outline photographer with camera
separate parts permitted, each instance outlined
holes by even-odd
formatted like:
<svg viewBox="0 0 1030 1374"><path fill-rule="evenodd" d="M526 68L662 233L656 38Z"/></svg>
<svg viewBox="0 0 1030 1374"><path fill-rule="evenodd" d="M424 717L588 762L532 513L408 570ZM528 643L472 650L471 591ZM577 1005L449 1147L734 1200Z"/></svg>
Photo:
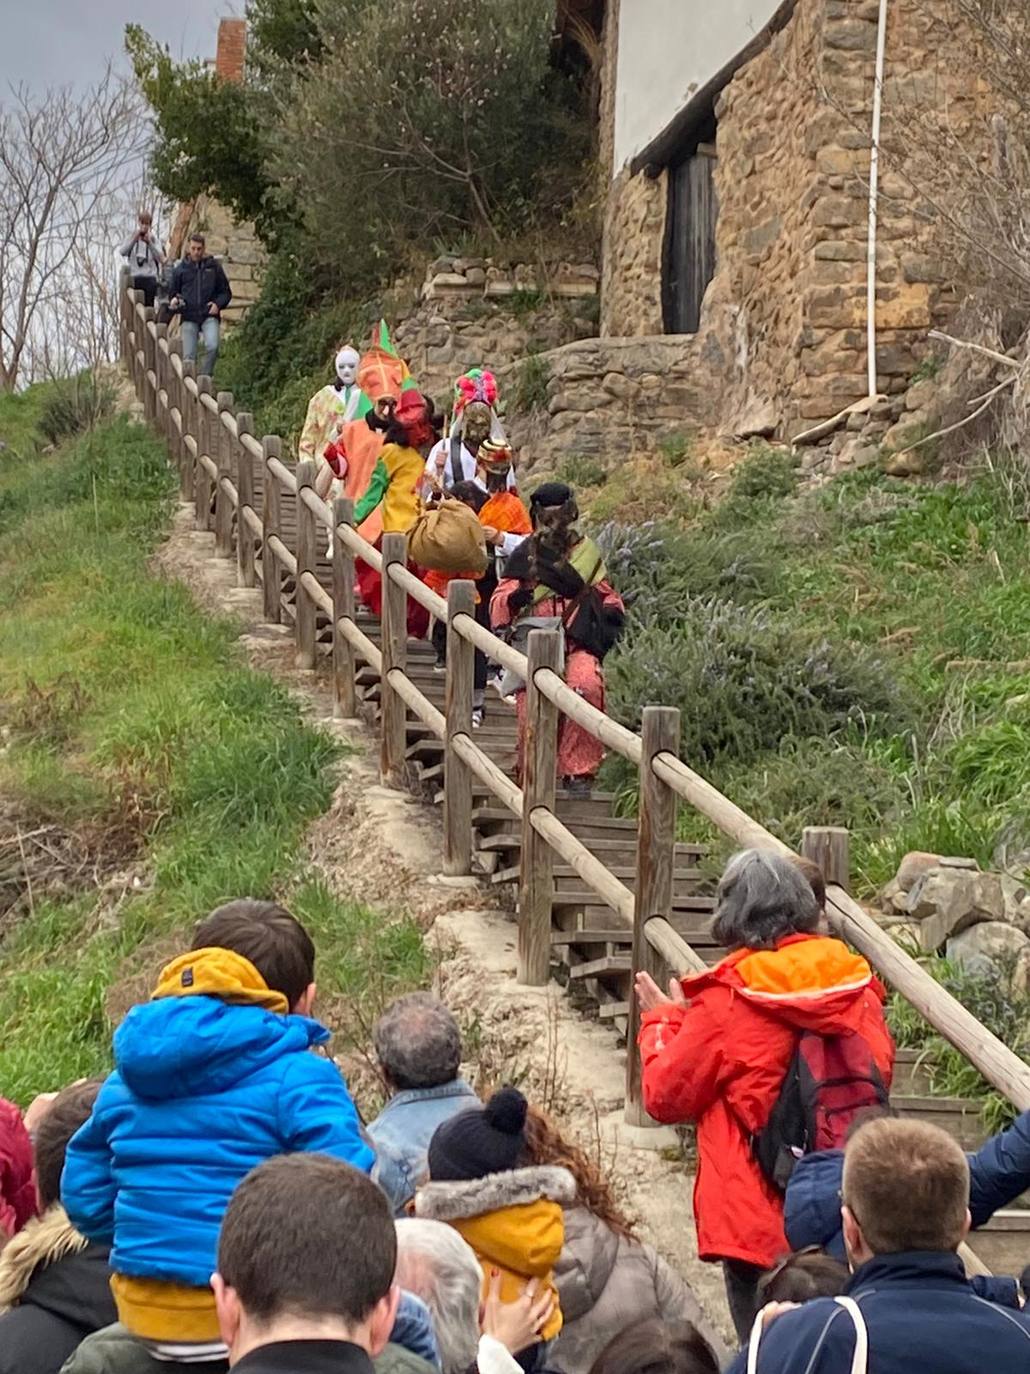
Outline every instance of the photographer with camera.
<svg viewBox="0 0 1030 1374"><path fill-rule="evenodd" d="M143 291L145 306L152 307L155 302L159 273L166 257L154 238L152 214L149 210L140 210L137 227L121 247L120 254L127 259L133 288Z"/></svg>
<svg viewBox="0 0 1030 1374"><path fill-rule="evenodd" d="M595 542L574 528L579 512L573 491L565 483L551 482L541 485L530 497L530 518L534 532L511 553L490 604L491 626L524 652L533 628L563 628L565 636L565 682L579 695L600 710L604 710L603 658L616 642L625 619L624 603L608 582L604 560ZM604 755L603 745L569 717L562 716L558 736L557 772L568 796L588 796ZM525 684L514 685L519 729L519 774L523 771L525 723Z"/></svg>

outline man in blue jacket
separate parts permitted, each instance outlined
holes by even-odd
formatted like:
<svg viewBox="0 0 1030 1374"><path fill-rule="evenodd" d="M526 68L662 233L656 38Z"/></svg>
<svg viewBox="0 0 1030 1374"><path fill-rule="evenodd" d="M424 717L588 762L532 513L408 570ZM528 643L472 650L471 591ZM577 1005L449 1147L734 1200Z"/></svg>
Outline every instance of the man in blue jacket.
<svg viewBox="0 0 1030 1374"><path fill-rule="evenodd" d="M121 1323L159 1359L192 1361L224 1357L209 1280L215 1268L219 1228L233 1190L254 1166L277 1155L310 1152L334 1156L367 1174L374 1163L374 1150L362 1139L357 1112L335 1063L312 1052L329 1040L329 1031L310 1016L315 993L313 944L301 924L275 903L243 900L223 905L197 927L192 949L163 968L151 1002L133 1007L114 1035L115 1070L100 1089L91 1117L69 1142L61 1187L62 1200L74 1228L93 1242L111 1246L112 1289Z"/></svg>
<svg viewBox="0 0 1030 1374"><path fill-rule="evenodd" d="M791 1249L795 1251L815 1244L843 1262L845 1255L839 1200L842 1181L844 1152L840 1150L824 1150L806 1155L797 1162L786 1191L784 1217L785 1230ZM1010 1127L993 1137L977 1152L968 1156L970 1175L970 1209L973 1229L985 1225L997 1211L1009 1205L1030 1187L1030 1110L1020 1115Z"/></svg>
<svg viewBox="0 0 1030 1374"><path fill-rule="evenodd" d="M1030 1372L1030 1318L977 1296L965 1276L957 1251L969 1230L969 1169L960 1147L940 1129L918 1121L883 1118L860 1127L845 1150L841 1211L844 1242L853 1273L843 1299L819 1299L769 1317L751 1341L757 1344L757 1374L839 1374L851 1370L887 1374L980 1374L987 1368L1017 1374ZM743 1351L729 1374L745 1374L749 1352Z"/></svg>
<svg viewBox="0 0 1030 1374"><path fill-rule="evenodd" d="M206 242L202 234L196 232L190 236L187 257L176 264L172 271L169 289L169 306L180 313L184 360L196 361L199 337L204 341L205 356L198 370L201 375L212 375L220 346L220 314L231 302L232 293L224 270L215 258L206 254Z"/></svg>

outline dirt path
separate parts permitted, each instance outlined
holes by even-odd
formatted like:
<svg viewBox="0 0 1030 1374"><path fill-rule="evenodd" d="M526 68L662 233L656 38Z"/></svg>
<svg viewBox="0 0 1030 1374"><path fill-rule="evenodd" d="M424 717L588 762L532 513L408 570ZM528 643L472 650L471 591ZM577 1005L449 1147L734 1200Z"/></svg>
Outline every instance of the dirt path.
<svg viewBox="0 0 1030 1374"><path fill-rule="evenodd" d="M342 762L332 808L312 826L307 839L310 855L336 893L384 910L405 910L415 917L439 955L438 989L465 1025L471 1073L478 1085L514 1080L561 1121L566 1129L599 1158L629 1210L639 1218L641 1235L652 1242L688 1280L724 1341L731 1335L719 1267L698 1262L691 1208L693 1178L679 1150L639 1149L622 1121L625 1051L618 1048L612 1031L573 1012L561 988L529 989L515 983L515 926L488 889L473 879L446 879L439 874L442 845L438 818L432 808L378 782L377 743L361 722L334 720L327 678L295 668L290 631L261 623L261 592L237 588L235 562L214 557L214 535L194 531L192 506L181 506L171 534L154 559L162 574L186 583L202 606L241 621L240 643L251 665L274 674L289 687L307 717L352 747Z"/></svg>

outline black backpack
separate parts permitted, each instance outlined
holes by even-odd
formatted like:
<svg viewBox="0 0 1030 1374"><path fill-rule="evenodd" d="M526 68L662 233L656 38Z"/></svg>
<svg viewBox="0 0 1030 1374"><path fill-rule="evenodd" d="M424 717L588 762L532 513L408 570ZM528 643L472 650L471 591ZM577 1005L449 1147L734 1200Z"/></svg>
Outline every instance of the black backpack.
<svg viewBox="0 0 1030 1374"><path fill-rule="evenodd" d="M867 1041L859 1033L827 1036L805 1031L800 1037L779 1094L765 1127L751 1138L753 1152L766 1179L781 1191L785 1191L798 1159L811 1151L843 1148L851 1124L862 1113L887 1106L890 1098Z"/></svg>

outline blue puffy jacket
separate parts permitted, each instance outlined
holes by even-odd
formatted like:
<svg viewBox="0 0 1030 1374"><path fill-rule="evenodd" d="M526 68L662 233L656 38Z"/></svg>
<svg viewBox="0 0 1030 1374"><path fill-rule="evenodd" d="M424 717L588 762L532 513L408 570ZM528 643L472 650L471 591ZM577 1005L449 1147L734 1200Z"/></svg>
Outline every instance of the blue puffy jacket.
<svg viewBox="0 0 1030 1374"><path fill-rule="evenodd" d="M336 1064L310 1051L330 1038L327 1028L306 1016L275 1013L260 1005L232 1003L210 995L167 995L131 1010L113 1037L116 1068L101 1088L91 1116L68 1144L61 1198L76 1229L91 1240L111 1245L111 1268L117 1273L205 1287L215 1267L219 1227L232 1192L252 1167L280 1153L319 1152L339 1158L368 1173L374 1162L374 1152L361 1138L356 1110ZM215 951L224 967L226 951Z"/></svg>

